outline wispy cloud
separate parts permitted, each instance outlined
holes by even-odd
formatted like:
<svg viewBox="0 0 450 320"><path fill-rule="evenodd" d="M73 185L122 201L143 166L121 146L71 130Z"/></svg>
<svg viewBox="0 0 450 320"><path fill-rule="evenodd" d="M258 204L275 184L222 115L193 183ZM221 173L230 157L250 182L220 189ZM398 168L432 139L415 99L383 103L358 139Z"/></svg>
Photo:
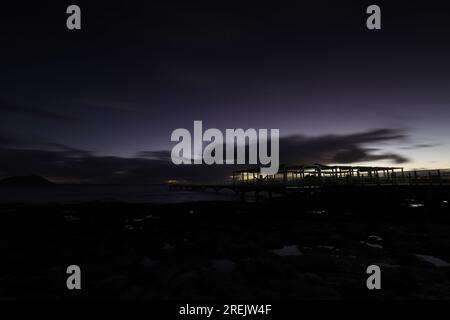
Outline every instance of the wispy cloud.
<svg viewBox="0 0 450 320"><path fill-rule="evenodd" d="M415 145L402 147L401 149L406 150L411 150L427 148L438 146L440 144L417 144Z"/></svg>
<svg viewBox="0 0 450 320"><path fill-rule="evenodd" d="M46 120L58 121L62 122L71 123L79 121L75 118L70 116L48 111L38 107L32 107L27 105L0 100L0 112L5 113L15 114L20 116L27 117L38 118Z"/></svg>
<svg viewBox="0 0 450 320"><path fill-rule="evenodd" d="M84 104L90 107L108 110L123 112L132 112L139 113L151 110L149 107L144 105L132 102L119 100L109 99L83 99L76 102L79 103Z"/></svg>

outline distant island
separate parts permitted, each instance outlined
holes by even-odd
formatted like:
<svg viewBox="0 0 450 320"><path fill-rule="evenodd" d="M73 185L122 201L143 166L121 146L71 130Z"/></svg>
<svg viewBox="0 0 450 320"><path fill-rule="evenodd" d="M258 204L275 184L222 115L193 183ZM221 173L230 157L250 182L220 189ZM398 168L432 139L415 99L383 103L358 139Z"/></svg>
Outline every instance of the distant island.
<svg viewBox="0 0 450 320"><path fill-rule="evenodd" d="M55 185L54 183L50 181L43 177L35 175L30 175L32 176L17 176L9 177L2 179L0 179L0 186L50 186Z"/></svg>

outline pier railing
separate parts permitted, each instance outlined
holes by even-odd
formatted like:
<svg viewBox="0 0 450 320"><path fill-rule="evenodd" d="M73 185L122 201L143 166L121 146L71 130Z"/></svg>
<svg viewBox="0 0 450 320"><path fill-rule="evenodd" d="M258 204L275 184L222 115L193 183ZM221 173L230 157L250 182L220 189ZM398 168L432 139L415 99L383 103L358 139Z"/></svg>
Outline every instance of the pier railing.
<svg viewBox="0 0 450 320"><path fill-rule="evenodd" d="M312 186L335 185L450 185L450 169L435 169L433 170L419 170L396 172L390 172L383 175L378 174L370 175L356 175L328 176L307 176L300 178L287 175L262 179L257 177L248 179L240 179L230 180L221 183L239 185L274 185L297 186Z"/></svg>
<svg viewBox="0 0 450 320"><path fill-rule="evenodd" d="M261 178L255 175L250 178L244 179L232 179L214 182L203 183L199 182L195 183L187 182L173 182L168 185L174 189L203 189L208 187L215 188L231 188L229 189L244 187L278 187L282 188L299 187L341 186L371 186L394 185L408 185L415 186L424 185L437 186L450 185L450 169L436 169L432 170L416 170L396 172L387 172L383 174L365 174L327 175L308 175L300 178L296 175L283 173L275 176Z"/></svg>

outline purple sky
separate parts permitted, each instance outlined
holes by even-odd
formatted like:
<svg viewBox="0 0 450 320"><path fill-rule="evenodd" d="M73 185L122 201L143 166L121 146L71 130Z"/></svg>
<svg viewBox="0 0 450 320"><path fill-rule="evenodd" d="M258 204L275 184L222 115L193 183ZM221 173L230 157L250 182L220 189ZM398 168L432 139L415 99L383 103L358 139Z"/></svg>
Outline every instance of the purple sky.
<svg viewBox="0 0 450 320"><path fill-rule="evenodd" d="M73 32L65 29L65 3L46 5L40 2L24 9L19 5L5 5L0 30L2 42L0 109L0 147L6 150L61 150L57 145L91 152L98 156L134 157L141 151L170 150L170 134L174 129L184 127L192 130L193 120L202 120L205 127L228 128L279 128L282 136L298 136L312 140L332 135L345 137L378 129L386 129L396 131L402 138L357 142L361 148L375 149L372 154L396 154L406 159L401 165L410 168L450 167L449 123L450 115L450 55L448 9L444 1L400 1L395 5L378 1L382 11L382 30L368 31L365 27L365 8L372 2L328 1L315 5L298 1L295 5L281 2L262 4L236 2L196 4L177 3L168 1L99 3L78 2L82 10L82 30ZM393 158L374 161L363 157L351 163L376 164L393 164ZM344 144L336 152L353 148Z"/></svg>

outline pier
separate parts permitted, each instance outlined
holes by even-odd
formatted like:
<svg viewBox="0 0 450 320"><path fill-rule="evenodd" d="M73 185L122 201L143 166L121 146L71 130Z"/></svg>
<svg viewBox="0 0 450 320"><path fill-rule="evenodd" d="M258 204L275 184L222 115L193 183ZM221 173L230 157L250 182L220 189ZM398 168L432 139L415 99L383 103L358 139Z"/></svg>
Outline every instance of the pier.
<svg viewBox="0 0 450 320"><path fill-rule="evenodd" d="M219 192L223 190L230 190L241 195L243 201L247 193L254 193L257 200L260 194L265 193L270 199L274 194L284 195L302 192L306 190L355 189L375 187L384 188L386 191L406 187L421 189L450 188L450 169L415 170L407 171L400 167L341 166L331 166L319 164L304 166L283 166L276 175L260 175L260 168L250 168L233 172L229 179L215 183L203 183L173 182L169 183L169 189L174 190L197 191L210 191Z"/></svg>

